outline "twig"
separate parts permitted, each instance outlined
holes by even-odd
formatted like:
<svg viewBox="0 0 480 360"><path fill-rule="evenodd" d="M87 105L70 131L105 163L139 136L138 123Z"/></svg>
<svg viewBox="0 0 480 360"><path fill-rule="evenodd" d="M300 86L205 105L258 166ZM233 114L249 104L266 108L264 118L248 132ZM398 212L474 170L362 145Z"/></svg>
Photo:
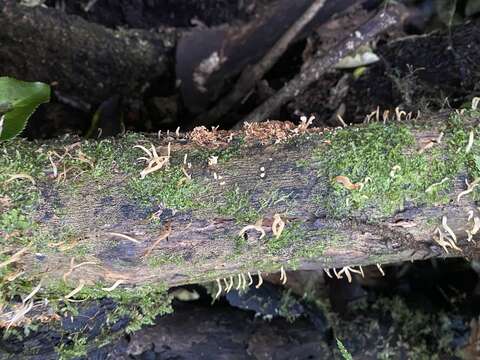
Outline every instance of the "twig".
<svg viewBox="0 0 480 360"><path fill-rule="evenodd" d="M340 60L360 46L368 42L377 35L401 20L401 8L397 6L391 6L380 12L328 52L324 57L317 53L297 76L296 76L274 95L259 106L242 120L250 122L259 122L265 119L275 110L299 94L315 81L319 79L320 75L330 69Z"/></svg>
<svg viewBox="0 0 480 360"><path fill-rule="evenodd" d="M0 269L6 266L19 260L19 259L25 252L29 250L29 246L23 248L14 254L7 260L1 263L0 264Z"/></svg>
<svg viewBox="0 0 480 360"><path fill-rule="evenodd" d="M139 244L142 242L130 236L124 234L113 232L107 232L106 234L111 236L118 237L123 239L128 240L134 243Z"/></svg>
<svg viewBox="0 0 480 360"><path fill-rule="evenodd" d="M248 66L244 69L239 78L232 91L218 102L219 103L205 115L202 115L202 119L205 119L210 124L214 123L223 116L236 104L242 100L245 96L255 85L258 81L262 79L265 75L284 53L290 44L298 35L307 24L315 17L318 12L324 5L327 0L314 0L309 7L281 37L256 65L252 67Z"/></svg>
<svg viewBox="0 0 480 360"><path fill-rule="evenodd" d="M169 223L167 223L164 230L162 230L160 235L159 236L152 245L148 248L146 250L142 256L144 258L148 257L158 244L163 240L168 238L168 237L171 233L171 224Z"/></svg>

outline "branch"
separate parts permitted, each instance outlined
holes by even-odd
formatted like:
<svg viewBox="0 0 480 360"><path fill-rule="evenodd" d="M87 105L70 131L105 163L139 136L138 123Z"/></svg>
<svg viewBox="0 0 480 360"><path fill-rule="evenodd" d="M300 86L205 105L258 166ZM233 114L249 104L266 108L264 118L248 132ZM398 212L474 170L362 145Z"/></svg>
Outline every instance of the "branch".
<svg viewBox="0 0 480 360"><path fill-rule="evenodd" d="M270 114L284 104L305 90L309 85L318 80L320 76L333 67L340 60L360 46L370 41L379 34L400 21L402 14L399 7L395 6L392 6L382 11L352 34L332 49L324 56L318 54L312 58L310 62L303 68L299 74L290 81L274 95L254 110L244 118L244 121L251 122L258 122L267 119Z"/></svg>
<svg viewBox="0 0 480 360"><path fill-rule="evenodd" d="M226 115L231 108L245 97L245 96L264 76L285 52L292 41L299 35L302 30L316 15L324 5L327 0L315 0L297 20L292 25L256 65L251 66L247 66L242 72L239 79L230 93L219 101L220 102L201 118L207 120L209 124L215 124L222 116Z"/></svg>

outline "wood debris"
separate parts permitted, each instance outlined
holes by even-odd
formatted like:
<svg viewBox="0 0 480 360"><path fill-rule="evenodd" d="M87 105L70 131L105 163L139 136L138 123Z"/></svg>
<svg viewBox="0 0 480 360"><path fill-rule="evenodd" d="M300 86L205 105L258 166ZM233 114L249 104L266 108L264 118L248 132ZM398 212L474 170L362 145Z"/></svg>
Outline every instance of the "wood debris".
<svg viewBox="0 0 480 360"><path fill-rule="evenodd" d="M314 118L310 117L307 121L306 117L302 117L303 121L297 126L289 121L279 121L267 120L269 121L259 123L255 122L251 123L245 122L243 126L243 130L245 135L245 140L251 142L257 141L264 145L272 143L276 144L284 142L292 138L305 133L321 132L321 130L316 128L309 128Z"/></svg>
<svg viewBox="0 0 480 360"><path fill-rule="evenodd" d="M436 145L441 143L444 133L442 132L437 136L439 137L430 137L426 139L422 139L420 142L421 144L419 152L419 154L423 154L422 153Z"/></svg>
<svg viewBox="0 0 480 360"><path fill-rule="evenodd" d="M218 130L218 127L212 127L210 131L204 126L200 126L194 128L187 136L195 145L203 147L211 148L215 148L226 147L230 141L228 135L231 132L224 130Z"/></svg>
<svg viewBox="0 0 480 360"><path fill-rule="evenodd" d="M417 226L417 224L415 221L411 220L400 220L393 223L388 223L387 225L390 227L395 227L408 228L412 228Z"/></svg>

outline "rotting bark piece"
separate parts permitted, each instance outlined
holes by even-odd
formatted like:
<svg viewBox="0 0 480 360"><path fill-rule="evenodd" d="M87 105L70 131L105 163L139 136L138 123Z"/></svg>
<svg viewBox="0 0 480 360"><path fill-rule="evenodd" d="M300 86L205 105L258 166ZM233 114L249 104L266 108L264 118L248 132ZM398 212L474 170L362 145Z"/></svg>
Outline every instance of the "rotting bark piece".
<svg viewBox="0 0 480 360"><path fill-rule="evenodd" d="M91 106L102 102L114 94L123 95L128 99L139 98L152 79L158 79L166 75L173 57L173 51L176 41L176 32L170 28L160 32L153 32L142 30L110 30L99 25L90 23L78 17L68 15L59 10L39 6L32 8L20 5L18 1L2 0L0 12L0 27L2 31L0 37L0 73L26 80L42 81L56 85L52 88L58 98L85 111L92 110Z"/></svg>

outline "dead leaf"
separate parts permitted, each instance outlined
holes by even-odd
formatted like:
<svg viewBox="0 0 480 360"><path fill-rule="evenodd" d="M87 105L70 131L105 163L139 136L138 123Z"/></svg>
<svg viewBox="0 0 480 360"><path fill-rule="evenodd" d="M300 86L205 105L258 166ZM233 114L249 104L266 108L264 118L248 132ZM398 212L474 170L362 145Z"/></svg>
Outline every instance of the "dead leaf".
<svg viewBox="0 0 480 360"><path fill-rule="evenodd" d="M361 185L358 183L352 183L350 179L348 177L344 176L336 176L335 179L335 181L343 185L346 189L351 190L356 190L361 188Z"/></svg>

